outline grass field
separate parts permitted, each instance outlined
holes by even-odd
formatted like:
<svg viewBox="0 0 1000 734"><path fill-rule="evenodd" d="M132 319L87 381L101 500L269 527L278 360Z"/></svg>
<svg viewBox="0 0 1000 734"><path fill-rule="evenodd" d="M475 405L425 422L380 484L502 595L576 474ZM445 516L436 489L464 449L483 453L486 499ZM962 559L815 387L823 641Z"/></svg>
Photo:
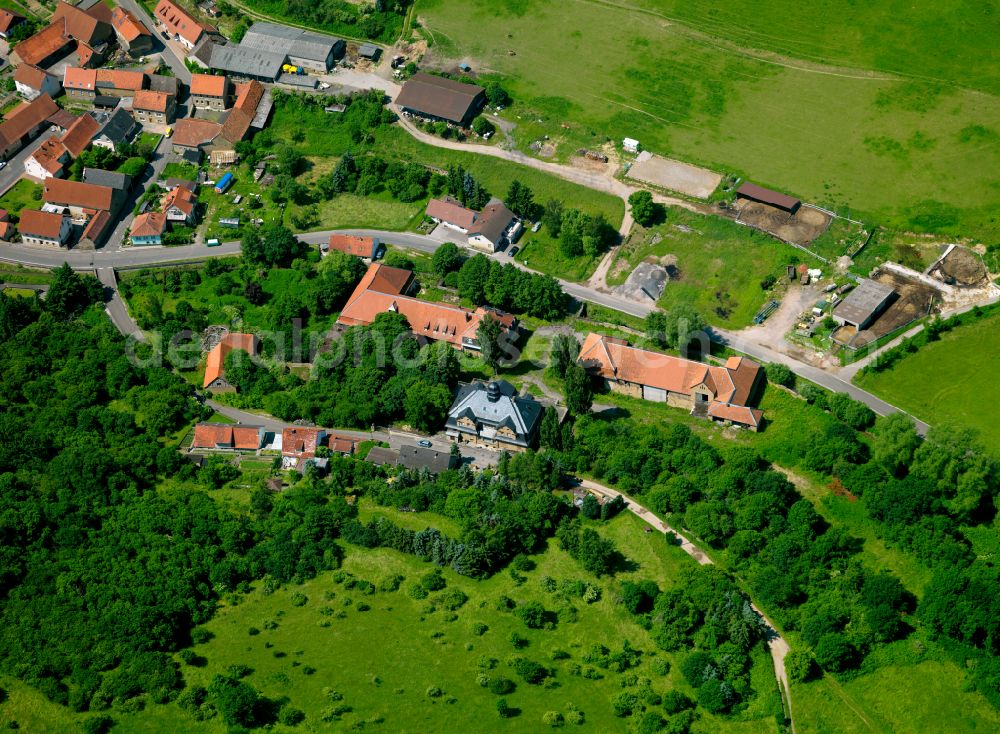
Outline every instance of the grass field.
<svg viewBox="0 0 1000 734"><path fill-rule="evenodd" d="M748 325L769 296L759 285L767 275L780 280L788 263L803 260L814 262L809 256L757 231L720 217L705 216L671 206L666 222L649 229L636 228L609 271L608 285L621 285L638 264L646 259L673 256L679 277L668 282L658 304L666 309L679 302L692 302L711 324L731 328L740 328Z"/></svg>
<svg viewBox="0 0 1000 734"><path fill-rule="evenodd" d="M568 281L584 281L591 275L604 255L590 257L585 255L578 257L566 257L560 252L559 243L548 235L547 231L543 229L536 233L528 232L518 244L520 250L515 256L516 260L533 269Z"/></svg>
<svg viewBox="0 0 1000 734"><path fill-rule="evenodd" d="M845 0L825 0L820 8L793 6L789 0L775 0L738 9L720 3L641 0L639 4L580 0L568 5L547 0L523 0L500 4L479 0L418 0L417 10L438 53L449 59L469 59L476 69L502 77L516 100L509 113L520 148L548 134L563 159L579 148L634 136L649 150L748 177L834 209L892 226L986 236L996 224L1000 193L995 172L1000 161L1000 102L995 60L980 66L998 20L977 6L948 2L896 10L885 3L869 3L861 14L873 20L860 24L856 7ZM596 49L603 49L599 63L583 63ZM913 76L898 77L867 70L888 69ZM483 28L502 28L504 32L483 33ZM978 85L985 93L961 87ZM818 22L843 17L843 22Z"/></svg>
<svg viewBox="0 0 1000 734"><path fill-rule="evenodd" d="M859 376L856 380L858 385L920 418L932 424L948 423L971 427L979 430L984 445L1000 453L1000 429L993 407L1000 396L1000 387L992 375L992 363L1000 349L1000 313L996 313L944 333L939 341L929 343L884 372Z"/></svg>
<svg viewBox="0 0 1000 734"><path fill-rule="evenodd" d="M568 668L593 641L615 649L626 639L645 652L637 674L651 678L657 692L676 687L688 691L678 669L679 656L657 652L649 636L613 599L614 581L593 578L552 543L520 586L506 572L479 583L444 570L449 589L462 589L470 599L452 615L409 597L407 588L432 566L393 551L349 548L344 569L375 584L396 574L406 577L399 591L366 595L337 586L328 573L300 587L283 588L269 596L255 590L236 606L225 606L207 626L216 637L195 650L207 659L206 667L184 667L188 683L203 683L232 664L244 664L253 669L246 680L272 699L287 698L306 713L307 719L293 731L337 731L377 725L380 731L539 731L544 712L577 706L587 717L581 731L622 731L627 723L613 715L610 702L625 677L602 670L603 679L593 680L570 674ZM553 631L528 630L514 616L494 610L495 601L502 593L520 601L540 600L549 608L558 604L538 586L544 574L556 579L577 578L600 584L603 598L595 604L576 603L579 621L559 623ZM612 538L637 568L616 578L652 579L669 588L673 575L693 561L658 535L644 533L642 521L626 513L598 530ZM704 713L696 728L700 734L776 732L774 712L781 709L767 653L757 650L751 678L755 693L747 710L722 719ZM218 719L198 725L174 704L115 717L121 732L225 731ZM495 715L495 697L476 682L480 659L496 659L494 674L518 680L517 689L505 698L520 714L506 722ZM533 686L519 681L504 662L515 653L558 669L555 687ZM450 521L430 514L399 513L365 505L362 515L390 514L395 521L415 527L450 527ZM320 722L322 712L332 706L328 690L338 691L349 708L340 721ZM652 672L652 661L665 657L673 664L665 677ZM514 631L528 642L519 652L508 639ZM301 607L290 603L293 592L304 593L309 600ZM568 652L571 659L553 663L551 655L557 648ZM440 698L427 697L426 690L434 685L444 692ZM471 629L479 621L490 628L479 637ZM251 625L263 631L258 636L247 633ZM294 730L275 724L276 733Z"/></svg>
<svg viewBox="0 0 1000 734"><path fill-rule="evenodd" d="M20 178L0 199L0 207L17 216L23 208L38 208L42 202L42 186L25 178Z"/></svg>

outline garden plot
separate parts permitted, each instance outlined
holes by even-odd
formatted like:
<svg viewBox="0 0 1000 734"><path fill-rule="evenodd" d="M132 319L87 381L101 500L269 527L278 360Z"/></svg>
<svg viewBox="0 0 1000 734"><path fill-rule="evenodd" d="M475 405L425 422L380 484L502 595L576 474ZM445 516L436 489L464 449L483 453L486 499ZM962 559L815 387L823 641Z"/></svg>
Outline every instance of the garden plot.
<svg viewBox="0 0 1000 734"><path fill-rule="evenodd" d="M665 158L643 151L629 170L628 177L632 179L701 199L707 199L720 183L722 176L709 170L674 160Z"/></svg>

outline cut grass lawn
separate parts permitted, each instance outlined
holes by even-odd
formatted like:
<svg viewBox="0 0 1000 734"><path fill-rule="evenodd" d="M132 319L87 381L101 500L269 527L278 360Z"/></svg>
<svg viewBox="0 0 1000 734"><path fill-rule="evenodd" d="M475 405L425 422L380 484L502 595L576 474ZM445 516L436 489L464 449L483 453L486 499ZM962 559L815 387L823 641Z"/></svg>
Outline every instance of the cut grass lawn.
<svg viewBox="0 0 1000 734"><path fill-rule="evenodd" d="M51 271L26 267L19 264L2 263L0 266L0 282L5 282L38 285L46 284L50 283L53 277Z"/></svg>
<svg viewBox="0 0 1000 734"><path fill-rule="evenodd" d="M1000 398L1000 385L995 378L993 364L1000 349L1000 311L956 328L904 358L884 372L860 375L854 380L858 385L919 418L935 425L948 424L971 427L979 431L983 445L1000 455L1000 424L996 419L994 407Z"/></svg>
<svg viewBox="0 0 1000 734"><path fill-rule="evenodd" d="M0 208L5 209L13 215L19 215L22 209L41 207L43 191L42 186L25 178L20 178L9 190L0 197Z"/></svg>
<svg viewBox="0 0 1000 734"><path fill-rule="evenodd" d="M516 260L528 267L564 280L577 281L587 280L599 263L603 255L594 256L566 257L560 251L558 241L551 238L544 229L536 233L527 233L518 244L520 250L515 256Z"/></svg>
<svg viewBox="0 0 1000 734"><path fill-rule="evenodd" d="M204 684L231 665L244 664L253 670L245 680L271 699L286 697L307 716L298 730L317 731L344 729L381 718L380 731L538 731L545 711L566 711L572 703L585 713L587 731L621 731L626 723L613 715L609 699L621 690L620 675L602 670L598 681L572 675L567 670L595 642L616 649L626 640L645 652L637 673L650 678L658 693L674 687L692 694L679 673L682 656L658 652L650 636L614 599L615 580L593 578L554 544L535 558L537 566L520 586L505 572L480 583L442 569L450 589L462 589L470 598L451 618L445 610L430 611L426 601L414 601L405 591L434 566L387 549L365 550L348 545L344 569L375 584L397 574L406 577L399 591L366 595L334 583L329 572L299 587L281 588L270 596L255 590L236 606L224 606L207 626L215 639L194 649L208 660L206 667L183 667L188 684ZM657 533L645 533L642 521L628 513L598 527L636 566L617 579L654 579L662 587L670 587L679 570L695 562ZM551 610L558 607L555 597L542 591L538 579L546 575L556 579L582 579L602 586L602 600L589 605L577 600L578 622L560 622L553 631L528 630L515 616L494 609L501 593L519 601L538 600ZM777 732L774 716L780 705L769 658L763 650L756 650L751 678L755 693L747 710L726 718L701 714L698 732ZM115 717L120 732L166 732L195 723L173 703ZM509 677L517 682L517 689L505 698L520 714L507 722L495 714L496 697L477 683L478 663L484 656L498 661L490 675ZM523 684L505 662L514 653L558 669L555 688ZM430 513L399 513L363 504L363 515L382 514L413 527L449 527L451 522ZM321 712L333 705L329 690L341 693L343 704L351 708L339 722L321 723ZM652 671L652 661L665 658L673 664L666 677ZM224 731L215 718L201 725L201 731ZM297 591L308 597L304 606L293 606L290 596ZM518 651L508 639L515 632L528 642ZM571 660L552 661L556 649L567 651ZM480 637L471 628L480 621L489 627ZM444 691L439 699L426 695L431 686ZM274 731L293 731L277 724ZM263 631L249 635L251 625Z"/></svg>
<svg viewBox="0 0 1000 734"><path fill-rule="evenodd" d="M658 304L665 310L680 302L691 302L711 324L729 328L740 328L750 325L754 316L772 295L761 289L761 281L769 275L781 283L787 264L801 260L819 266L821 262L769 236L724 218L697 214L684 209L669 207L666 222L649 229L635 228L607 275L609 285L620 285L641 261L655 258L665 265L664 258L671 256L678 273L668 281Z"/></svg>
<svg viewBox="0 0 1000 734"><path fill-rule="evenodd" d="M611 2L554 3L549 0L524 0L500 4L483 0L419 0L418 11L437 52L450 59L465 59L500 76L516 101L507 111L520 149L546 135L558 145L557 156L568 160L577 149L633 136L651 151L744 176L854 217L902 228L988 236L995 230L1000 193L995 184L1000 157L1000 77L992 71L997 61L980 67L979 59L990 55L998 19L958 0L922 5L911 13L893 12L888 2L868 3L861 15L873 18L860 32L854 5L845 0L827 0L818 7L793 6L790 0L773 0L734 11L722 3L681 3L677 0L642 0L640 5ZM915 75L904 79L868 72L865 67ZM595 49L616 49L595 63L586 62ZM913 60L930 47L942 58ZM860 70L819 66L823 63L856 65ZM985 94L958 85L978 86ZM503 33L482 32L502 26Z"/></svg>

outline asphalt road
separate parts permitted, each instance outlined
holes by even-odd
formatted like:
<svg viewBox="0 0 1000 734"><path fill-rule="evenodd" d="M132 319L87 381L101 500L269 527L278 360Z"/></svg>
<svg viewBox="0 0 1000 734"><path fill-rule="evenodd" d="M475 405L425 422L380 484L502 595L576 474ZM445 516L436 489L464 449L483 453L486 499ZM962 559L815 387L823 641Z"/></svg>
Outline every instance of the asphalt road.
<svg viewBox="0 0 1000 734"><path fill-rule="evenodd" d="M0 245L0 259L25 265L49 268L57 267L63 262L69 262L75 269L88 270L110 267L117 268L152 266L240 253L240 242L227 242L211 249L203 245L192 245L176 247L135 247L89 253L31 248L19 245ZM778 362L786 365L797 375L835 392L842 392L867 405L880 416L903 411L840 378L761 345L747 341L734 332L718 329L710 332L711 339L764 362ZM347 229L300 234L300 240L315 245L327 240L333 232L377 237L384 242L431 253L440 245L440 240L424 235L365 229ZM586 285L559 280L560 284L569 295L579 300L598 304L642 318L653 310L652 306L630 301L616 295L599 291ZM530 269L500 253L496 258L526 270ZM929 425L914 418L918 432L925 435Z"/></svg>
<svg viewBox="0 0 1000 734"><path fill-rule="evenodd" d="M46 131L41 134L38 138L31 142L20 151L8 160L7 164L4 168L0 169L0 194L4 193L18 181L24 174L24 163L31 154L41 145L43 141L52 136L53 134Z"/></svg>
<svg viewBox="0 0 1000 734"><path fill-rule="evenodd" d="M143 23L153 36L155 45L161 49L159 53L164 62L169 66L176 76L185 84L190 84L191 74L182 60L163 39L154 21L145 8L134 0L118 0L119 5L133 14Z"/></svg>
<svg viewBox="0 0 1000 734"><path fill-rule="evenodd" d="M126 336L131 336L140 341L145 341L145 336L130 315L117 290L117 282L114 269L109 267L97 269L97 276L99 280L105 287L106 294L109 298L105 306L106 311L119 332Z"/></svg>

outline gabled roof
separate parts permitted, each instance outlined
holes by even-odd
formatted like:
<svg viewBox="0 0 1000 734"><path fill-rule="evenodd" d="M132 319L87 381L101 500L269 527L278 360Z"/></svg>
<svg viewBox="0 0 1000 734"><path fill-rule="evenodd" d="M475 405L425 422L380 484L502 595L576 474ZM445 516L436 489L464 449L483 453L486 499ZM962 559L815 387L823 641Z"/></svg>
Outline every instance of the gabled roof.
<svg viewBox="0 0 1000 734"><path fill-rule="evenodd" d="M465 208L457 199L447 196L442 199L432 199L427 203L426 214L431 217L470 231L476 224L479 214L474 210Z"/></svg>
<svg viewBox="0 0 1000 734"><path fill-rule="evenodd" d="M176 121L174 128L174 134L171 140L173 145L193 148L209 144L221 131L222 127L219 123L208 120L193 118L184 118Z"/></svg>
<svg viewBox="0 0 1000 734"><path fill-rule="evenodd" d="M12 52L18 56L23 63L29 63L37 65L49 58L69 44L71 40L65 33L65 24L61 21L54 21L32 36L22 41L15 46Z"/></svg>
<svg viewBox="0 0 1000 734"><path fill-rule="evenodd" d="M43 86L48 78L55 78L44 70L30 63L22 63L16 69L14 75L14 79L16 83L20 83L36 90L41 90Z"/></svg>
<svg viewBox="0 0 1000 734"><path fill-rule="evenodd" d="M95 243L99 243L106 233L108 227L111 222L111 217L109 211L105 210L101 210L92 215L81 235L82 240L90 240Z"/></svg>
<svg viewBox="0 0 1000 734"><path fill-rule="evenodd" d="M13 110L0 125L0 149L7 149L28 134L48 122L49 118L57 112L59 108L48 94L43 94L29 102L23 103Z"/></svg>
<svg viewBox="0 0 1000 734"><path fill-rule="evenodd" d="M162 207L165 212L171 208L176 208L185 214L185 216L190 216L193 212L197 203L197 197L190 189L183 187L176 187L164 196L162 202Z"/></svg>
<svg viewBox="0 0 1000 734"><path fill-rule="evenodd" d="M127 190L131 182L130 178L127 174L95 168L86 167L83 173L83 181L87 183L93 184L119 190Z"/></svg>
<svg viewBox="0 0 1000 734"><path fill-rule="evenodd" d="M153 91L162 92L166 93L174 97L178 96L180 81L175 77L158 74L152 74L148 76L149 84L148 88Z"/></svg>
<svg viewBox="0 0 1000 734"><path fill-rule="evenodd" d="M253 121L258 107L264 95L264 86L259 82L255 80L237 86L237 97L233 107L224 123L220 135L226 140L233 143L243 140Z"/></svg>
<svg viewBox="0 0 1000 734"><path fill-rule="evenodd" d="M224 361L229 352L235 349L242 349L252 356L256 354L257 342L256 336L252 334L232 332L228 334L209 352L207 360L203 386L207 387L217 379L224 376Z"/></svg>
<svg viewBox="0 0 1000 734"><path fill-rule="evenodd" d="M426 469L430 472L436 474L452 468L457 460L448 452L443 452L432 448L410 445L401 445L398 451L397 464L409 469Z"/></svg>
<svg viewBox="0 0 1000 734"><path fill-rule="evenodd" d="M511 221L516 217L501 201L493 201L486 206L479 215L475 223L469 231L469 235L481 235L494 244L499 242Z"/></svg>
<svg viewBox="0 0 1000 734"><path fill-rule="evenodd" d="M752 426L755 428L759 427L763 417L763 413L761 410L744 406L730 405L715 401L710 404L707 409L707 413L710 417L722 420L726 420L736 423Z"/></svg>
<svg viewBox="0 0 1000 734"><path fill-rule="evenodd" d="M41 167L51 175L55 176L61 174L63 167L62 159L68 156L68 150L59 140L54 137L50 137L43 141L30 156L28 160L33 160L37 165Z"/></svg>
<svg viewBox="0 0 1000 734"><path fill-rule="evenodd" d="M356 449L357 440L352 438L335 435L330 435L327 439L327 444L331 452L342 454L353 454Z"/></svg>
<svg viewBox="0 0 1000 734"><path fill-rule="evenodd" d="M88 209L109 211L112 207L114 202L114 189L87 183L54 178L46 179L44 191L44 202L56 204L74 206Z"/></svg>
<svg viewBox="0 0 1000 734"><path fill-rule="evenodd" d="M136 216L131 225L130 230L131 237L146 237L162 235L166 229L167 223L165 214L158 212L148 212Z"/></svg>
<svg viewBox="0 0 1000 734"><path fill-rule="evenodd" d="M203 96L220 97L225 96L228 80L226 76L207 74L196 74L191 75L190 90L191 95Z"/></svg>
<svg viewBox="0 0 1000 734"><path fill-rule="evenodd" d="M377 242L376 238L350 235L336 234L331 234L328 245L330 250L334 250L358 257L366 258L373 256L375 247Z"/></svg>
<svg viewBox="0 0 1000 734"><path fill-rule="evenodd" d="M69 66L64 70L63 87L69 89L93 91L96 89L97 75L97 70Z"/></svg>
<svg viewBox="0 0 1000 734"><path fill-rule="evenodd" d="M472 84L467 84L422 72L419 72L405 82L395 102L398 106L457 123L465 119L479 96L484 92L483 88Z"/></svg>
<svg viewBox="0 0 1000 734"><path fill-rule="evenodd" d="M146 85L146 74L140 71L135 71L108 69L98 69L96 72L96 89L103 89L109 88L134 92L143 89Z"/></svg>
<svg viewBox="0 0 1000 734"><path fill-rule="evenodd" d="M110 20L110 9L105 6L103 9L93 7L85 11L64 2L59 2L52 16L53 21L64 21L66 35L88 45L92 46L104 36L109 29L107 24Z"/></svg>
<svg viewBox="0 0 1000 734"><path fill-rule="evenodd" d="M76 118L59 140L65 146L71 157L75 159L86 149L97 133L100 127L96 120L89 114L83 114Z"/></svg>
<svg viewBox="0 0 1000 734"><path fill-rule="evenodd" d="M276 79L281 72L281 68L287 59L285 52L252 49L241 45L222 45L210 42L204 42L192 52L194 56L213 69L229 72L233 74Z"/></svg>
<svg viewBox="0 0 1000 734"><path fill-rule="evenodd" d="M260 50L277 50L284 54L311 61L325 63L330 55L343 41L337 38L268 22L256 22L249 28L240 42L240 46Z"/></svg>
<svg viewBox="0 0 1000 734"><path fill-rule="evenodd" d="M137 92L134 96L132 108L135 110L144 110L165 113L169 107L170 97L169 93L149 90L142 90Z"/></svg>
<svg viewBox="0 0 1000 734"><path fill-rule="evenodd" d="M134 131L138 124L130 114L124 108L119 108L112 113L103 127L100 132L99 137L104 137L114 144L124 142L132 131Z"/></svg>
<svg viewBox="0 0 1000 734"><path fill-rule="evenodd" d="M21 211L18 229L22 236L33 236L50 240L59 240L63 223L63 215L38 210L26 209Z"/></svg>
<svg viewBox="0 0 1000 734"><path fill-rule="evenodd" d="M200 423L195 426L192 448L224 448L248 450L255 450L260 448L263 431L262 427L213 423Z"/></svg>
<svg viewBox="0 0 1000 734"><path fill-rule="evenodd" d="M25 16L7 9L0 9L0 32L7 33L16 25L26 19Z"/></svg>
<svg viewBox="0 0 1000 734"><path fill-rule="evenodd" d="M112 26L122 38L129 43L134 42L138 37L151 35L142 23L131 13L117 5L112 12L111 21Z"/></svg>
<svg viewBox="0 0 1000 734"><path fill-rule="evenodd" d="M210 27L200 22L181 7L168 0L160 0L155 9L154 14L155 18L163 23L171 34L175 34L194 45Z"/></svg>

